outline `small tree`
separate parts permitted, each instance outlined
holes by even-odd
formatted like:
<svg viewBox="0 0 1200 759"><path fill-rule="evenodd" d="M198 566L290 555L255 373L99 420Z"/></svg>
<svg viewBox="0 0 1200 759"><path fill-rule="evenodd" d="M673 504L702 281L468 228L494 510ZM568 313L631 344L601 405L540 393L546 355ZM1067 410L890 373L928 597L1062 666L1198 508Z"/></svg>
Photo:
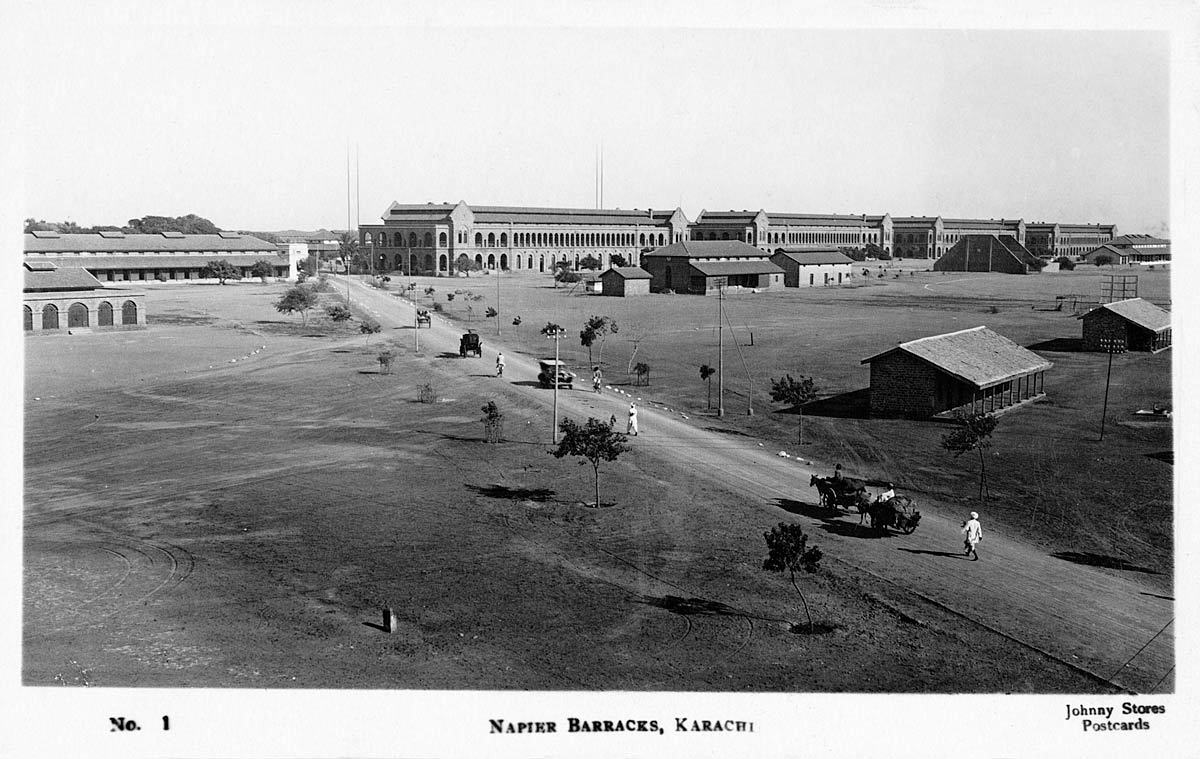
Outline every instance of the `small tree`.
<svg viewBox="0 0 1200 759"><path fill-rule="evenodd" d="M1105 253L1097 254L1093 259L1093 263L1098 267L1113 264L1115 259L1112 255Z"/></svg>
<svg viewBox="0 0 1200 759"><path fill-rule="evenodd" d="M636 385L649 385L649 379L651 368L647 363L639 362L633 367L637 378Z"/></svg>
<svg viewBox="0 0 1200 759"><path fill-rule="evenodd" d="M392 365L394 359L394 355L390 350L386 350L377 355L377 360L380 365L380 374L390 374Z"/></svg>
<svg viewBox="0 0 1200 759"><path fill-rule="evenodd" d="M328 317L337 324L352 319L352 312L348 307L342 304L334 304L326 306L325 311Z"/></svg>
<svg viewBox="0 0 1200 759"><path fill-rule="evenodd" d="M513 319L512 325L513 323L513 326L520 326L522 322L522 317L518 316Z"/></svg>
<svg viewBox="0 0 1200 759"><path fill-rule="evenodd" d="M274 274L274 265L270 262L263 259L258 259L253 265L250 270L251 276L260 278L260 281L265 282L267 278Z"/></svg>
<svg viewBox="0 0 1200 759"><path fill-rule="evenodd" d="M711 411L711 377L715 374L716 370L712 367L704 363L699 370L701 380L707 382L707 401L706 408Z"/></svg>
<svg viewBox="0 0 1200 759"><path fill-rule="evenodd" d="M426 296L427 296L432 300L435 296L436 289L432 286L428 286L424 291Z"/></svg>
<svg viewBox="0 0 1200 759"><path fill-rule="evenodd" d="M341 258L346 269L348 275L351 271L351 265L359 256L359 244L357 239L352 231L347 231L339 234L338 245L338 254Z"/></svg>
<svg viewBox="0 0 1200 759"><path fill-rule="evenodd" d="M763 570L778 572L788 571L791 582L802 600L808 621L809 631L813 630L813 623L807 600L794 579L798 569L812 574L817 570L822 554L819 548L807 546L808 537L803 531L800 525L781 522L764 535L768 549L768 555L763 564Z"/></svg>
<svg viewBox="0 0 1200 759"><path fill-rule="evenodd" d="M456 295L455 293L448 293L447 292L446 297L447 302L452 302L454 299Z"/></svg>
<svg viewBox="0 0 1200 759"><path fill-rule="evenodd" d="M602 363L602 355L605 338L609 333L618 333L618 326L612 318L607 316L597 316L593 315L586 323L584 328L580 333L581 344L588 349L588 364L592 365L592 347L598 337L600 341L600 363Z"/></svg>
<svg viewBox="0 0 1200 759"><path fill-rule="evenodd" d="M484 413L482 420L484 424L486 441L490 443L496 443L500 442L503 432L503 420L504 416L497 405L494 401L489 401L481 409Z"/></svg>
<svg viewBox="0 0 1200 759"><path fill-rule="evenodd" d="M214 261L210 261L203 266L200 271L200 276L204 278L214 278L218 279L220 285L224 285L228 279L239 280L241 277L240 271L230 263L224 259Z"/></svg>
<svg viewBox="0 0 1200 759"><path fill-rule="evenodd" d="M302 316L302 325L306 325L307 311L317 305L319 297L315 290L309 286L298 285L288 289L279 300L274 304L277 311L288 314L299 312Z"/></svg>
<svg viewBox="0 0 1200 759"><path fill-rule="evenodd" d="M991 437L997 424L996 416L983 412L971 414L960 410L954 414L959 425L956 429L942 437L940 446L951 453L956 458L973 450L978 451L980 466L979 495L981 501L986 494L990 497L986 481L985 450L992 445Z"/></svg>
<svg viewBox="0 0 1200 759"><path fill-rule="evenodd" d="M626 443L627 439L625 435L615 431L610 423L590 417L584 426L579 425L568 418L564 418L558 428L563 434L558 447L552 454L558 459L567 455L581 457L580 465L589 462L593 465L595 487L596 507L600 507L599 465L603 461L614 461L622 453L632 450Z"/></svg>
<svg viewBox="0 0 1200 759"><path fill-rule="evenodd" d="M600 268L601 262L594 255L589 254L580 260L579 265L580 269L595 270Z"/></svg>
<svg viewBox="0 0 1200 759"><path fill-rule="evenodd" d="M776 402L789 404L797 410L798 416L798 443L803 445L803 405L815 399L816 395L816 387L814 381L811 377L802 377L798 380L794 379L789 374L782 378L772 380L771 399Z"/></svg>
<svg viewBox="0 0 1200 759"><path fill-rule="evenodd" d="M1070 271L1075 269L1076 265L1074 261L1068 257L1062 256L1054 260L1059 266L1060 270L1065 271Z"/></svg>
<svg viewBox="0 0 1200 759"><path fill-rule="evenodd" d="M364 320L360 326L360 332L366 336L366 343L369 344L369 340L371 335L379 333L382 329L379 323L372 320Z"/></svg>
<svg viewBox="0 0 1200 759"><path fill-rule="evenodd" d="M495 308L491 307L487 307L485 313L485 318L493 318L498 317L498 312Z"/></svg>
<svg viewBox="0 0 1200 759"><path fill-rule="evenodd" d="M622 254L612 254L610 257L611 266L616 267L624 267L628 265L627 259Z"/></svg>

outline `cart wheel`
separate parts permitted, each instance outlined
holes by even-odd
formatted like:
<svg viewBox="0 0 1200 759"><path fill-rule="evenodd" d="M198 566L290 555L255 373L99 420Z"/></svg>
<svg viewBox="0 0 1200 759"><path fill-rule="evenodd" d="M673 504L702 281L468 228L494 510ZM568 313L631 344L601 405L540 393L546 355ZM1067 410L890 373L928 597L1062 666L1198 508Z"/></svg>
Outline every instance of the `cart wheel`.
<svg viewBox="0 0 1200 759"><path fill-rule="evenodd" d="M906 525L902 531L904 534L909 535L913 533L916 529L916 525Z"/></svg>

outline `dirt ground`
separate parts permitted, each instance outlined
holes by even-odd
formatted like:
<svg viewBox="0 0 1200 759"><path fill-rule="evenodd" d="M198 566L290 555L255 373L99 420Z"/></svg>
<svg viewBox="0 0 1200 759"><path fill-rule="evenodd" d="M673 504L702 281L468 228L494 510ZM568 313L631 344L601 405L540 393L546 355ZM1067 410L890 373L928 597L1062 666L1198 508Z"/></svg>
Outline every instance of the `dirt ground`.
<svg viewBox="0 0 1200 759"><path fill-rule="evenodd" d="M449 357L456 328L437 322L417 352L400 316L369 340L314 313L304 326L269 309L283 286L243 284L229 288L165 287L149 291L151 327L145 331L31 338L26 343L24 682L30 685L827 692L1113 692L1121 687L1097 674L1089 652L1059 653L1050 638L1075 635L1025 611L1021 603L985 614L937 600L961 569L915 538L954 529L931 522L912 538L869 539L850 518L816 512L810 490L794 484L795 497L766 498L739 480L686 467L688 457L737 457L761 431L706 420L697 426L704 452L667 435L638 437L634 451L603 467L602 509L589 509L591 468L550 456L549 402L519 370L542 317L529 317L518 331L503 325L513 379L492 377L492 337L482 360ZM779 521L809 524L828 555L819 573L797 578L820 629L804 635L802 604L786 577L763 571L764 532ZM1127 585L1169 603L1170 562L1106 566L1058 558L1068 582ZM480 406L495 399L506 413L503 443L484 443ZM898 582L878 550L920 553ZM615 400L575 392L573 409L603 414ZM379 316L392 294L356 295L357 307ZM674 391L702 410L705 390L698 378ZM1015 531L996 550L1035 560ZM1171 689L1172 682L1157 663L1140 689ZM375 357L385 346L398 355L392 374L381 374ZM794 417L764 412L751 420L776 418L780 436L790 434ZM396 611L398 631L381 630L385 606ZM553 304L576 303L596 311L592 297L563 296ZM1169 464L1140 458L1167 472L1164 511L1170 516ZM1016 631L1032 624L1046 627L1046 642ZM418 402L419 384L435 388L435 403ZM1120 525L1129 535L1148 532L1133 518ZM562 307L560 324L581 321ZM654 408L679 403L667 393Z"/></svg>

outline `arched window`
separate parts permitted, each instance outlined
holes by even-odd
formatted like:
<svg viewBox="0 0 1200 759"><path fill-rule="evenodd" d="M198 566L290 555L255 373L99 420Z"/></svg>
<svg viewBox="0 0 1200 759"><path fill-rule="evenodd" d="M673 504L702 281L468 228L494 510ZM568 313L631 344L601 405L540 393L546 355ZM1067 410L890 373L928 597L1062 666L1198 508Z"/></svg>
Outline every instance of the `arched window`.
<svg viewBox="0 0 1200 759"><path fill-rule="evenodd" d="M136 303L131 300L127 300L122 306L122 324L136 324L138 321L138 308Z"/></svg>
<svg viewBox="0 0 1200 759"><path fill-rule="evenodd" d="M439 247L446 247L448 241L446 232L439 232Z"/></svg>
<svg viewBox="0 0 1200 759"><path fill-rule="evenodd" d="M494 233L489 233L487 237L487 247L496 247L496 239Z"/></svg>
<svg viewBox="0 0 1200 759"><path fill-rule="evenodd" d="M507 254L501 253L499 260L499 265L501 270L508 270L508 259Z"/></svg>
<svg viewBox="0 0 1200 759"><path fill-rule="evenodd" d="M418 247L418 238L416 232L410 232L408 240L408 247L413 248Z"/></svg>
<svg viewBox="0 0 1200 759"><path fill-rule="evenodd" d="M646 238L645 233L641 233L639 236L639 243L637 243L641 246L644 246Z"/></svg>
<svg viewBox="0 0 1200 759"><path fill-rule="evenodd" d="M664 237L662 233L659 233L658 238L658 247L662 247L664 243Z"/></svg>
<svg viewBox="0 0 1200 759"><path fill-rule="evenodd" d="M475 238L475 247L482 247L483 243L483 237L481 233L476 233Z"/></svg>
<svg viewBox="0 0 1200 759"><path fill-rule="evenodd" d="M423 239L424 247L429 248L433 248L433 237L431 232L426 232Z"/></svg>
<svg viewBox="0 0 1200 759"><path fill-rule="evenodd" d="M46 304L42 310L42 330L59 329L58 309L54 304Z"/></svg>
<svg viewBox="0 0 1200 759"><path fill-rule="evenodd" d="M364 244L369 245L373 244L373 240L371 232L365 232L363 240Z"/></svg>
<svg viewBox="0 0 1200 759"><path fill-rule="evenodd" d="M79 301L70 305L68 312L68 328L84 328L89 327L89 314L87 306Z"/></svg>
<svg viewBox="0 0 1200 759"><path fill-rule="evenodd" d="M496 263L495 254L489 254L487 258L487 268L490 270L495 269Z"/></svg>
<svg viewBox="0 0 1200 759"><path fill-rule="evenodd" d="M527 268L532 270L533 266L533 259L532 255L528 255L527 258Z"/></svg>
<svg viewBox="0 0 1200 759"><path fill-rule="evenodd" d="M33 316L32 309L27 305L23 305L23 313L24 331L33 331Z"/></svg>
<svg viewBox="0 0 1200 759"><path fill-rule="evenodd" d="M508 237L506 233L501 233L499 240L500 247L508 248Z"/></svg>
<svg viewBox="0 0 1200 759"><path fill-rule="evenodd" d="M475 263L479 265L481 269L483 265L483 258L481 254L476 254L475 259Z"/></svg>
<svg viewBox="0 0 1200 759"><path fill-rule="evenodd" d="M444 254L440 254L438 261L438 270L441 272L446 272L448 265L448 257Z"/></svg>
<svg viewBox="0 0 1200 759"><path fill-rule="evenodd" d="M728 232L722 232L721 235L721 239L724 240L729 240L729 236Z"/></svg>

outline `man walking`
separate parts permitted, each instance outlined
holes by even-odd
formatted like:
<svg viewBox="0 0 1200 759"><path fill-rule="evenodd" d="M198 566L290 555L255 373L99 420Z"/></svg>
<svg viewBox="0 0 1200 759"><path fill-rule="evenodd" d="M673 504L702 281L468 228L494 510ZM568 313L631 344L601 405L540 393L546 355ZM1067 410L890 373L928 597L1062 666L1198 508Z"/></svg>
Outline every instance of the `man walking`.
<svg viewBox="0 0 1200 759"><path fill-rule="evenodd" d="M497 376L499 377L503 375L505 365L505 361L502 352L497 354L496 365Z"/></svg>
<svg viewBox="0 0 1200 759"><path fill-rule="evenodd" d="M964 555L972 557L972 560L978 560L978 556L976 552L976 545L982 540L982 529L979 521L977 512L970 512L970 519L963 523L962 532L965 536L964 543Z"/></svg>
<svg viewBox="0 0 1200 759"><path fill-rule="evenodd" d="M637 410L635 404L631 402L628 413L627 434L638 435L638 425Z"/></svg>
<svg viewBox="0 0 1200 759"><path fill-rule="evenodd" d="M594 392L598 394L601 392L602 376L601 370L599 366L595 366L593 369L593 374L592 381Z"/></svg>

